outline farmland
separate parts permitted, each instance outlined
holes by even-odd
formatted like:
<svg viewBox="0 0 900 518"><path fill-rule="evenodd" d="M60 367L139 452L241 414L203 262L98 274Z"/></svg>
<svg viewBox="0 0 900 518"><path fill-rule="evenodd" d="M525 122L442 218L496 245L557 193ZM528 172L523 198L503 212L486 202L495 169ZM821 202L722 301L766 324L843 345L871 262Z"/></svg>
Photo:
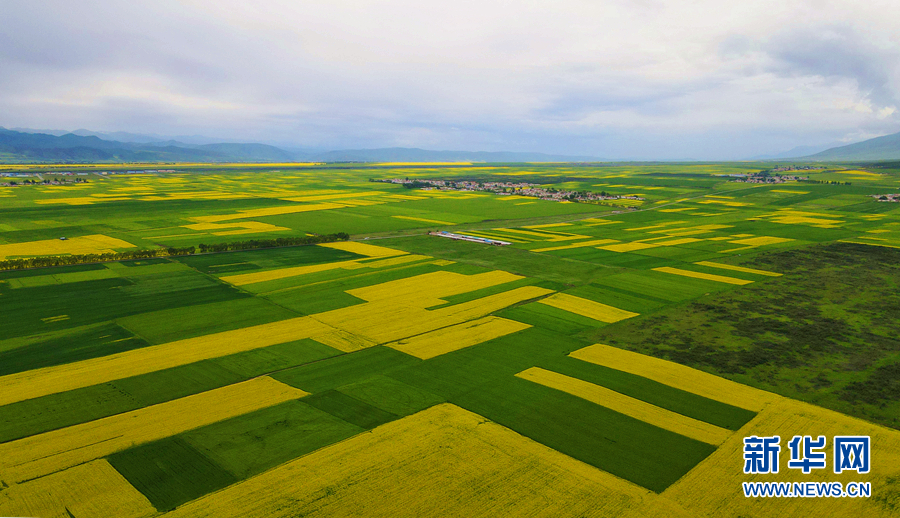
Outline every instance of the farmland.
<svg viewBox="0 0 900 518"><path fill-rule="evenodd" d="M196 253L0 272L0 516L282 516L411 515L757 516L810 514L809 499L745 499L740 491L742 475L742 438L749 435L871 435L873 470L852 480L872 482L870 499L816 499L816 509L832 516L888 516L900 509L900 297L900 206L869 197L900 189L900 171L863 165L810 170L810 181L763 184L731 181L730 175L760 171L762 164L469 164L173 165L170 172L102 175L85 166L87 183L0 187L0 260L196 247ZM423 189L429 182L377 182L393 178L535 184L546 190L608 193L588 202L555 201L511 192ZM351 239L317 244L206 253L218 244L348 233ZM510 242L500 247L427 235L435 229ZM16 165L15 172L53 178L53 167ZM773 480L808 481L786 470ZM831 481L828 471L807 480Z"/></svg>

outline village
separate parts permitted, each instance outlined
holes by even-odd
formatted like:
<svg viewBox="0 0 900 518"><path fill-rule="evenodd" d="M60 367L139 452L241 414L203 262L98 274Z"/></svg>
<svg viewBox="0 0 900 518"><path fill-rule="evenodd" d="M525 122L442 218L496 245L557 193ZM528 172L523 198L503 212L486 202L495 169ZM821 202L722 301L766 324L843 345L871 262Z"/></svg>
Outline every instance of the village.
<svg viewBox="0 0 900 518"><path fill-rule="evenodd" d="M541 187L537 184L522 182L482 182L467 180L452 181L446 180L408 179L394 179L374 180L373 181L400 184L405 187L427 190L431 189L461 191L476 191L489 192L501 195L511 195L533 197L545 200L565 202L600 202L608 200L618 200L622 199L642 201L644 198L632 195L615 195L604 191L599 193L584 191L561 190Z"/></svg>
<svg viewBox="0 0 900 518"><path fill-rule="evenodd" d="M755 183L766 184L777 184L796 181L808 180L808 177L795 176L791 175L787 176L783 175L773 175L766 171L761 171L761 172L742 175L734 174L729 176L736 178L731 182ZM781 171L786 169L777 168L772 171Z"/></svg>
<svg viewBox="0 0 900 518"><path fill-rule="evenodd" d="M880 202L896 202L900 203L900 193L887 193L889 194L875 195L869 195L874 198Z"/></svg>

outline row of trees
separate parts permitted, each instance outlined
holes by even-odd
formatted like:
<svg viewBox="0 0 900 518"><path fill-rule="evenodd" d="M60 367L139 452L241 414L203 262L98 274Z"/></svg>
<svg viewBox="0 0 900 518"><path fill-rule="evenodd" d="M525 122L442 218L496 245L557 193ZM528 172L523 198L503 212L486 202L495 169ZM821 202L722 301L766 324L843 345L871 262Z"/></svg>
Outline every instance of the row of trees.
<svg viewBox="0 0 900 518"><path fill-rule="evenodd" d="M61 266L113 261L144 259L159 257L191 255L195 253L196 247L175 248L175 247L119 252L98 254L80 254L61 256L49 256L29 258L11 259L0 261L0 270L12 270L32 268Z"/></svg>
<svg viewBox="0 0 900 518"><path fill-rule="evenodd" d="M845 185L848 186L852 185L851 182L827 181L820 180L800 179L799 182L817 184L841 185Z"/></svg>
<svg viewBox="0 0 900 518"><path fill-rule="evenodd" d="M193 246L180 248L174 247L96 254L84 254L13 259L0 261L0 270L13 270L104 262L145 259L163 257L192 255L198 253L205 253L305 245L348 240L350 236L345 231L333 234L246 241L208 245L202 243L197 247Z"/></svg>
<svg viewBox="0 0 900 518"><path fill-rule="evenodd" d="M342 232L331 234L296 237L287 237L272 239L263 239L228 243L208 244L199 244L198 247L201 253L232 251L305 245L349 240L349 234Z"/></svg>

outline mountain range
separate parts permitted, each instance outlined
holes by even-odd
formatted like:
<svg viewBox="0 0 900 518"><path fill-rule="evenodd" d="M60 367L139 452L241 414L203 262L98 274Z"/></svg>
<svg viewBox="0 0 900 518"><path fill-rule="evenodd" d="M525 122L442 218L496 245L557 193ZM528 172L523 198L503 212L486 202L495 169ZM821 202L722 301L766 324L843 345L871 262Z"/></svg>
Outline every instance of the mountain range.
<svg viewBox="0 0 900 518"><path fill-rule="evenodd" d="M604 161L599 157L561 155L527 152L494 152L438 151L410 148L395 148L319 151L284 149L266 144L217 142L200 144L129 133L100 133L83 130L68 133L55 130L11 130L0 127L0 161L32 162L56 161L71 162L286 162L303 161L332 162L448 162L463 161L486 162L525 162L540 161L547 162ZM202 141L202 136L191 139Z"/></svg>
<svg viewBox="0 0 900 518"><path fill-rule="evenodd" d="M806 157L807 159L817 161L867 161L900 160L900 133L878 137L852 144L831 148Z"/></svg>
<svg viewBox="0 0 900 518"><path fill-rule="evenodd" d="M403 148L356 149L327 151L285 148L259 143L230 143L199 136L188 136L173 138L124 132L104 133L81 129L70 132L58 130L7 129L0 127L0 162L299 162L455 162L459 161L480 162L593 162L608 161L598 157L561 155L530 152L481 152ZM786 152L752 158L760 160L791 159L809 161L871 161L900 159L900 132L848 145L831 147L823 150L824 146L800 146Z"/></svg>

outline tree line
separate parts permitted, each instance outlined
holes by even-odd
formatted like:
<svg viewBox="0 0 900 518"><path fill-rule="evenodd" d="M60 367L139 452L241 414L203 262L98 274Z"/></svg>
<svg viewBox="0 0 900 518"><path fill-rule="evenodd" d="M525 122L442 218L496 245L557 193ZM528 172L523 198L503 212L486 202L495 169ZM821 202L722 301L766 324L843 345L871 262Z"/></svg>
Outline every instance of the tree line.
<svg viewBox="0 0 900 518"><path fill-rule="evenodd" d="M331 234L256 240L237 242L181 247L169 247L97 254L77 254L61 256L48 256L28 258L10 259L0 261L0 270L11 270L74 265L92 263L193 255L197 253L206 253L306 245L348 240L350 236L345 231Z"/></svg>

